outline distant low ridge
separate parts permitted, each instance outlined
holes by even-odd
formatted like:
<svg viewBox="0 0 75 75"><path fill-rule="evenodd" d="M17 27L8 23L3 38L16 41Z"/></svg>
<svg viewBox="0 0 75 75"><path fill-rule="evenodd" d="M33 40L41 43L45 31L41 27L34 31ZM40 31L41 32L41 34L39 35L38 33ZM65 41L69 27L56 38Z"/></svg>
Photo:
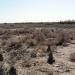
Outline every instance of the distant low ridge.
<svg viewBox="0 0 75 75"><path fill-rule="evenodd" d="M68 20L66 21L53 22L27 22L13 23L2 23L0 24L0 28L18 28L31 27L51 27L64 28L75 28L75 20Z"/></svg>

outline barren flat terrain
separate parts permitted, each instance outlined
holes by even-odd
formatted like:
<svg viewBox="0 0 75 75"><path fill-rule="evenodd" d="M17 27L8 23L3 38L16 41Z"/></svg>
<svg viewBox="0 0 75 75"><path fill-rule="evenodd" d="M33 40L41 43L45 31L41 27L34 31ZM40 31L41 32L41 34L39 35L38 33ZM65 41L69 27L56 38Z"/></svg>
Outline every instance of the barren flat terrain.
<svg viewBox="0 0 75 75"><path fill-rule="evenodd" d="M0 75L75 75L75 23L10 23L3 23L5 24L0 24Z"/></svg>

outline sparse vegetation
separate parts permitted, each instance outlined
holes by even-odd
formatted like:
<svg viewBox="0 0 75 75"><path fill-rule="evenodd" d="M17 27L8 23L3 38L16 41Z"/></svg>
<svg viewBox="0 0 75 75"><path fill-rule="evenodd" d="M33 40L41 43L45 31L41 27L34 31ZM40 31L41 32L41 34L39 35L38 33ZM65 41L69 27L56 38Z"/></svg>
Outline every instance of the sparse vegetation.
<svg viewBox="0 0 75 75"><path fill-rule="evenodd" d="M47 69L51 68L52 70L52 67L54 72L59 72L59 75L62 71L62 73L66 72L68 72L66 73L70 72L70 68L68 71L65 70L64 65L62 68L62 66L64 62L68 64L69 66L68 60L70 63L71 61L71 66L73 61L74 63L75 61L75 53L72 53L71 55L71 50L72 52L75 47L75 30L75 22L71 22L67 21L69 22L61 22L41 23L18 23L10 24L6 23L4 24L0 24L0 75L17 75L17 74L21 75L22 71L23 73L23 75L26 75L26 71L30 72L32 70L33 70L32 72L33 72L37 71L38 66L42 67L46 67ZM41 70L37 72L39 72L39 75L42 74L52 75L55 73L51 72L50 74L50 70L47 72L43 70ZM68 57L70 53L70 57L70 61L68 59ZM6 69L8 69L8 74L6 74ZM68 62L65 62L65 58L66 60ZM21 73L19 72L20 70L21 72ZM31 74L35 75L34 74L34 73ZM72 50L70 49L73 48ZM74 46L72 46L73 44ZM67 49L67 53L66 51ZM12 67L13 66L15 67ZM71 69L72 71L72 68Z"/></svg>
<svg viewBox="0 0 75 75"><path fill-rule="evenodd" d="M73 62L75 62L75 53L71 53L70 56L70 60Z"/></svg>
<svg viewBox="0 0 75 75"><path fill-rule="evenodd" d="M7 40L8 45L7 43L6 48L7 51L11 51L13 48L14 50L18 49L22 47L22 44L19 42L13 40L13 41L8 42Z"/></svg>
<svg viewBox="0 0 75 75"><path fill-rule="evenodd" d="M22 64L21 62L22 66L22 67L26 67L27 68L31 67L32 64L30 59L25 59L27 60L23 60Z"/></svg>
<svg viewBox="0 0 75 75"><path fill-rule="evenodd" d="M36 51L32 51L31 56L32 58L36 58L37 56L37 55Z"/></svg>

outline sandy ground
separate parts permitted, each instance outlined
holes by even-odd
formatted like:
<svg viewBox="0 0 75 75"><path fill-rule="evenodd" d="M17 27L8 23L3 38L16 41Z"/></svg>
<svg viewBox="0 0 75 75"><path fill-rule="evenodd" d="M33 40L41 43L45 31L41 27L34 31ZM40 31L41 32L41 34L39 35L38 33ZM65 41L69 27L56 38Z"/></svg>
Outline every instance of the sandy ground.
<svg viewBox="0 0 75 75"><path fill-rule="evenodd" d="M53 72L53 75L75 75L75 62L71 62L70 59L70 57L69 57L71 53L75 52L75 44L69 44L69 45L65 47L61 46L59 46L58 45L57 50L58 51L54 52L55 63L51 65L47 63L46 62L48 57L42 57L35 59L37 60L35 61L40 60L39 64L35 66L28 68L24 68L20 66L18 66L18 64L14 66L17 67L17 71L18 75L52 75L51 72Z"/></svg>
<svg viewBox="0 0 75 75"><path fill-rule="evenodd" d="M55 68L59 73L59 75L75 75L75 62L71 62L70 59L70 54L74 52L75 52L75 44L70 44L70 45L66 47L62 47L61 45L61 47L57 47L57 54L56 52L54 56L56 61L53 65L55 71Z"/></svg>

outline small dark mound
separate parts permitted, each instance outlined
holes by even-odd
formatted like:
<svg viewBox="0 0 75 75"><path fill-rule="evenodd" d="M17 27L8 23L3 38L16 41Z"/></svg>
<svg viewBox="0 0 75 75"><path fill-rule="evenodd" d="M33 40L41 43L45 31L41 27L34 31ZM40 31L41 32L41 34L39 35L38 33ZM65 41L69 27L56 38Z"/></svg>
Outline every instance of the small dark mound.
<svg viewBox="0 0 75 75"><path fill-rule="evenodd" d="M3 61L3 56L4 55L0 54L0 61Z"/></svg>
<svg viewBox="0 0 75 75"><path fill-rule="evenodd" d="M11 67L9 71L9 75L18 75L16 73L16 69L13 67Z"/></svg>
<svg viewBox="0 0 75 75"><path fill-rule="evenodd" d="M33 42L31 42L29 46L35 46Z"/></svg>

